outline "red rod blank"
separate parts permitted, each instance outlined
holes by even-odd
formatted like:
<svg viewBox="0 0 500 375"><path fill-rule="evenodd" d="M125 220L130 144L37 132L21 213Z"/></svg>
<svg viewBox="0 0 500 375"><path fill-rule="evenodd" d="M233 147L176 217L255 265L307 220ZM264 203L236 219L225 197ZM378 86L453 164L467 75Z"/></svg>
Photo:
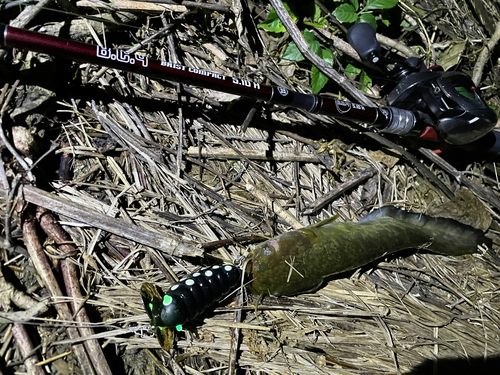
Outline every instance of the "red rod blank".
<svg viewBox="0 0 500 375"><path fill-rule="evenodd" d="M394 116L391 108L368 107L347 101L322 97L317 95L298 93L281 87L269 86L247 80L169 62L150 59L146 56L138 54L129 54L125 51L78 42L0 24L0 42L3 46L29 50L59 56L68 59L100 65L141 74L150 77L180 82L215 90L266 101L283 106L288 106L305 110L310 112L323 114L371 124L379 128L386 128L392 121Z"/></svg>

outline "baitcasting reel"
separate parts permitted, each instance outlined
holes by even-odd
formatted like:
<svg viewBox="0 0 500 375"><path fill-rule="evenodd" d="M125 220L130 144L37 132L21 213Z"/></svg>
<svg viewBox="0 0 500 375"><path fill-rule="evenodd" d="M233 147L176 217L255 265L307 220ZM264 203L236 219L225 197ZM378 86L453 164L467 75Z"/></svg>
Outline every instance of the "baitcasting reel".
<svg viewBox="0 0 500 375"><path fill-rule="evenodd" d="M405 61L395 61L387 59L380 55L381 47L375 36L375 31L369 23L359 23L350 28L347 34L348 41L359 54L362 60L388 76L387 80L382 89L382 95L386 95L386 100L390 106L408 110L414 113L416 117L415 125L407 135L417 135L423 140L438 142L444 141L448 144L458 146L467 145L484 137L492 138L489 143L494 144L491 132L496 125L497 117L494 111L481 99L471 79L465 74L458 72L446 72L440 67L427 68L421 59L410 58Z"/></svg>

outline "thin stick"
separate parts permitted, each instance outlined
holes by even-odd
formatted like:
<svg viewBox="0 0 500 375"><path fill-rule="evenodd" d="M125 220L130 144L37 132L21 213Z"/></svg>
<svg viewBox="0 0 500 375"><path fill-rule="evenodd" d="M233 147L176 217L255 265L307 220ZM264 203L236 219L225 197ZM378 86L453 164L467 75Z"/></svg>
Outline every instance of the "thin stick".
<svg viewBox="0 0 500 375"><path fill-rule="evenodd" d="M202 251L196 244L180 238L172 233L162 233L156 232L134 225L129 225L123 221L89 209L81 205L31 186L23 186L23 193L25 200L48 209L61 215L66 216L74 220L106 231L142 244L148 246L161 250L171 255L180 256L184 255L195 256L202 256Z"/></svg>
<svg viewBox="0 0 500 375"><path fill-rule="evenodd" d="M35 217L34 206L28 205L25 209L20 203L18 208L22 221L22 228L24 240L31 259L51 298L55 302L63 295L58 283L52 271L52 268L47 259L37 234L37 229ZM86 374L94 374L93 369L83 345L81 344L75 344L72 348L85 375ZM66 303L54 303L54 306L62 319L69 321L73 321L70 309ZM80 337L78 330L72 326L66 329L68 336L72 339L79 339Z"/></svg>
<svg viewBox="0 0 500 375"><path fill-rule="evenodd" d="M483 69L490 55L493 51L496 45L500 39L500 22L497 22L495 31L493 35L481 52L478 57L473 71L472 80L477 87L480 83L480 81L483 73Z"/></svg>
<svg viewBox="0 0 500 375"><path fill-rule="evenodd" d="M68 259L61 260L61 268L63 272L64 282L68 297L72 298L71 305L76 321L83 323L78 328L82 337L87 337L94 334L93 328L85 327L85 323L90 323L90 320L84 307L79 305L84 299L82 295L80 289L76 267L72 260ZM73 253L77 250L75 245L72 244L72 239L63 229L52 214L42 207L37 207L36 216L42 228L51 240L53 240L65 254ZM112 372L97 340L86 340L84 343L92 363L98 374L107 375L111 375Z"/></svg>
<svg viewBox="0 0 500 375"><path fill-rule="evenodd" d="M35 365L39 360L38 356L35 351L31 340L23 324L18 323L14 323L12 330L13 335L16 341L18 348L21 353L25 365L30 375L44 375L45 371L40 367Z"/></svg>
<svg viewBox="0 0 500 375"><path fill-rule="evenodd" d="M314 214L330 203L335 199L346 192L355 187L374 175L376 171L372 168L369 168L356 173L353 177L346 181L335 186L335 188L324 194L319 198L315 201L310 204L303 214L308 215Z"/></svg>
<svg viewBox="0 0 500 375"><path fill-rule="evenodd" d="M293 21L280 0L269 0L270 3L276 12L276 13L294 41L301 53L326 75L337 83L352 97L362 104L369 106L374 104L358 90L353 87L349 82L347 78L341 75L321 58L310 50L308 45L297 26Z"/></svg>
<svg viewBox="0 0 500 375"><path fill-rule="evenodd" d="M294 217L289 211L285 209L276 201L271 199L266 193L259 189L248 179L246 182L247 191L254 195L258 199L262 202L273 212L277 215L289 225L294 229L299 229L305 226Z"/></svg>
<svg viewBox="0 0 500 375"><path fill-rule="evenodd" d="M477 184L469 178L465 176L463 172L459 171L454 167L443 159L438 155L428 149L423 148L419 148L419 151L424 155L431 161L435 163L441 167L445 171L451 175L460 183L466 186L470 189L476 194L483 199L493 206L500 210L500 200L493 192L489 191L485 188Z"/></svg>

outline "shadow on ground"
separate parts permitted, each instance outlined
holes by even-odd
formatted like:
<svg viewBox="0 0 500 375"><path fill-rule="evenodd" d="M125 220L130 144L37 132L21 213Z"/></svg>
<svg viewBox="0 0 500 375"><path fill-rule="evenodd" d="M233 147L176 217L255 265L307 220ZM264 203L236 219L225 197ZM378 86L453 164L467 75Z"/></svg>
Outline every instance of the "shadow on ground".
<svg viewBox="0 0 500 375"><path fill-rule="evenodd" d="M460 374L469 375L483 375L498 374L500 367L500 357L487 358L489 359L479 358L459 359L453 358L447 359L427 360L417 366L408 373L408 375L462 375Z"/></svg>

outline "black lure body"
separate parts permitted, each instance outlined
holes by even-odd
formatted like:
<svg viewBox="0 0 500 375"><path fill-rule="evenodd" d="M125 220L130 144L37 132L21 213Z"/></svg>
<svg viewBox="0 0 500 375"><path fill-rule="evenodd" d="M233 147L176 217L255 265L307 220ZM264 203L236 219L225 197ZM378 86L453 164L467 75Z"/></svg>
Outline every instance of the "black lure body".
<svg viewBox="0 0 500 375"><path fill-rule="evenodd" d="M145 308L151 320L151 324L156 327L177 328L184 323L193 319L200 314L204 312L207 307L220 300L236 287L241 277L241 271L238 266L228 265L218 265L203 268L196 272L185 277L171 287L163 297L152 291L155 287L148 283L144 283L141 288L141 294Z"/></svg>

